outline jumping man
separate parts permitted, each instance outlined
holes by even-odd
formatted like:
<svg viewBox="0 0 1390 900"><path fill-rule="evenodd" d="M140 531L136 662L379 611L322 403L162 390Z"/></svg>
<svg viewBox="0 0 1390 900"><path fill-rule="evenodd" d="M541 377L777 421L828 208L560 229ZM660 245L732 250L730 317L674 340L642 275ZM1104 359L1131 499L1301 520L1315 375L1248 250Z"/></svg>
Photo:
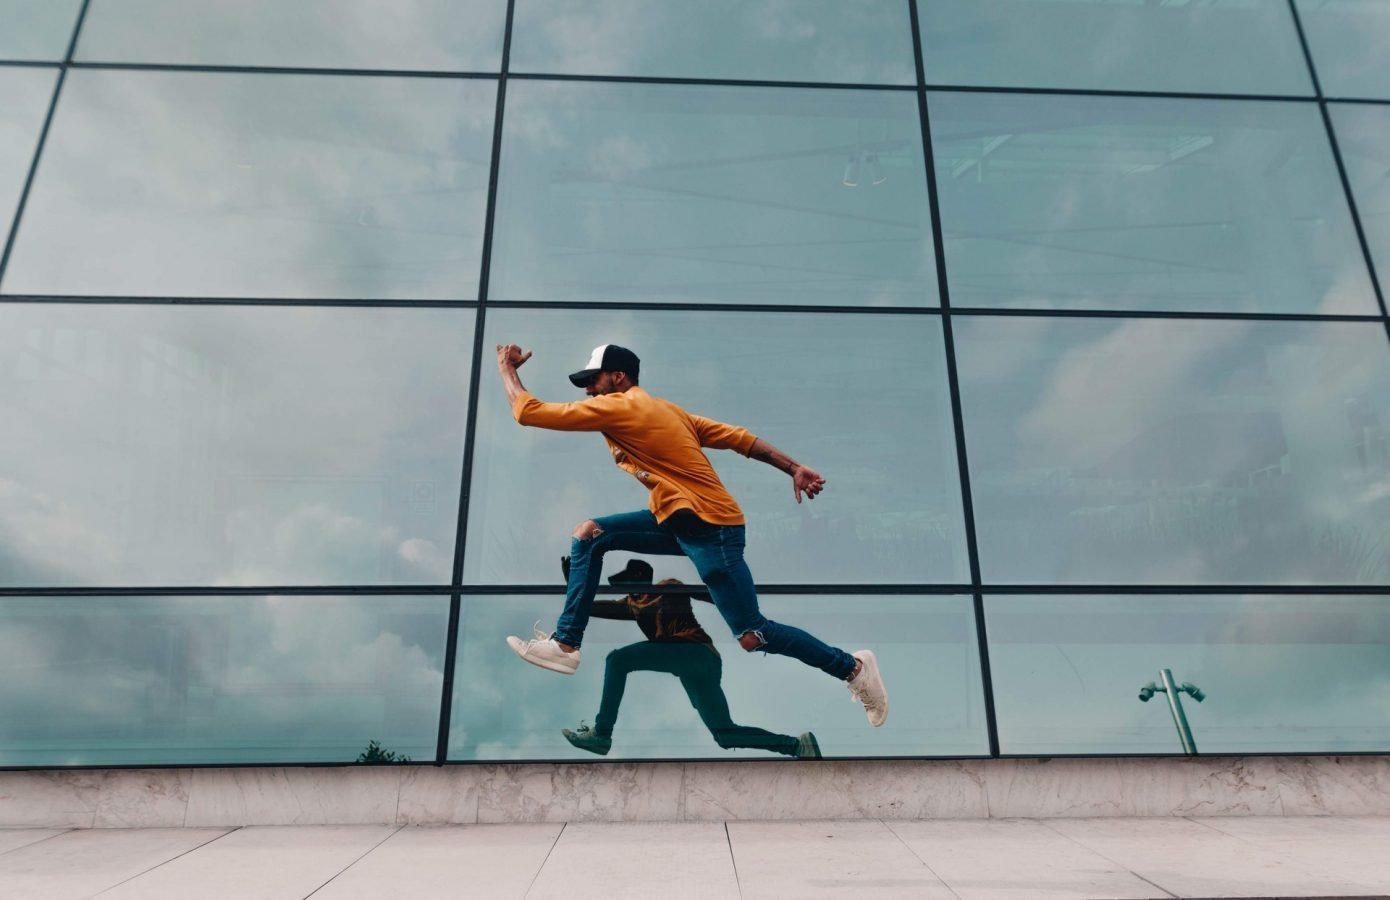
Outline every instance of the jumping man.
<svg viewBox="0 0 1390 900"><path fill-rule="evenodd" d="M638 592L641 586L651 586L654 575L651 565L640 559L631 559L624 570L608 578L610 584L632 586L638 590L618 600L595 600L591 611L595 618L634 621L647 639L617 649L608 654L599 710L593 728L583 724L577 729L561 729L563 735L573 746L600 755L607 755L612 745L614 730L630 673L642 671L665 673L677 676L691 704L717 744L724 749L759 749L803 759L821 759L818 741L810 731L796 737L734 722L722 685L722 658L690 608L692 599L710 600L706 595ZM682 583L670 577L657 583L665 588ZM570 576L567 556L561 560L566 579Z"/></svg>
<svg viewBox="0 0 1390 900"><path fill-rule="evenodd" d="M616 464L649 490L649 509L586 520L573 533L566 601L553 633L528 640L508 636L508 644L525 662L564 674L572 674L580 664L582 640L598 586L604 553L615 550L689 557L707 587L714 604L744 649L787 655L847 682L854 699L864 705L871 725L882 726L888 714L887 693L873 652L866 650L846 653L795 627L767 619L759 611L755 586L744 557L744 519L741 509L719 479L701 448L732 449L791 475L794 499L815 498L825 486L824 477L742 428L694 415L670 402L650 395L639 386L640 360L631 350L611 344L596 347L584 368L568 377L588 394L587 401L548 404L535 398L523 386L516 370L533 356L515 344L498 344L498 368L515 419L522 425L565 431L595 431L603 433Z"/></svg>

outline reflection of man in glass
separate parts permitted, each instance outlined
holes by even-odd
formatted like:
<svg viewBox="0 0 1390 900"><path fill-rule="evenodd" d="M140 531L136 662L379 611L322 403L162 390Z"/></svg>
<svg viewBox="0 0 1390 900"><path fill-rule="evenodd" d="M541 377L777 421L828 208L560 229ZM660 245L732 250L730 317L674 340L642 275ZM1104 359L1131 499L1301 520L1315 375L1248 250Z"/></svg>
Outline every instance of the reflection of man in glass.
<svg viewBox="0 0 1390 900"><path fill-rule="evenodd" d="M801 629L766 619L759 610L755 585L744 559L744 520L742 511L719 479L701 448L733 449L791 475L795 500L816 497L826 482L814 469L798 464L775 447L741 428L694 415L673 404L651 395L638 386L640 361L632 351L612 344L596 347L585 368L569 376L573 384L586 390L589 400L569 403L545 403L532 396L521 383L516 370L532 356L514 344L498 344L498 368L515 418L520 424L565 431L598 431L604 435L615 462L649 490L649 509L587 520L574 531L565 605L552 636L539 633L534 641L509 636L508 643L525 662L568 675L579 666L581 642L596 592L604 553L613 550L688 556L708 588L714 604L744 648L790 656L848 682L853 697L864 705L870 722L877 727L885 722L889 703L874 653L864 650L850 654L826 644Z"/></svg>
<svg viewBox="0 0 1390 900"><path fill-rule="evenodd" d="M664 672L678 677L692 705L718 745L723 749L752 748L802 758L821 758L818 743L810 731L796 737L734 723L721 685L722 661L710 638L693 614L690 594L646 594L632 593L619 600L596 600L590 612L597 618L635 621L647 639L617 649L608 654L600 706L593 728L562 729L562 733L573 746L601 755L608 754L628 675L636 671ZM608 578L613 585L651 585L653 568L643 560L632 559L625 570ZM567 580L571 574L568 556L561 561ZM664 579L660 586L681 585L677 579ZM700 599L708 601L708 596L696 595Z"/></svg>

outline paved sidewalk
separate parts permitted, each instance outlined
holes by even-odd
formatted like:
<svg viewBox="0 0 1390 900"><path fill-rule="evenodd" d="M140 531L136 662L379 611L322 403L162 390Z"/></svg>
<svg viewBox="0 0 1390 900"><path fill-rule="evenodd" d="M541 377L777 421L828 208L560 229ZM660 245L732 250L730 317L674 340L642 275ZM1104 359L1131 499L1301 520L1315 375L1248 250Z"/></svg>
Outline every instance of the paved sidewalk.
<svg viewBox="0 0 1390 900"><path fill-rule="evenodd" d="M1243 818L855 821L485 825L442 827L344 826L77 830L0 828L0 898L7 900L190 900L330 900L434 898L700 898L925 898L1064 900L1072 898L1343 897L1390 896L1390 818Z"/></svg>

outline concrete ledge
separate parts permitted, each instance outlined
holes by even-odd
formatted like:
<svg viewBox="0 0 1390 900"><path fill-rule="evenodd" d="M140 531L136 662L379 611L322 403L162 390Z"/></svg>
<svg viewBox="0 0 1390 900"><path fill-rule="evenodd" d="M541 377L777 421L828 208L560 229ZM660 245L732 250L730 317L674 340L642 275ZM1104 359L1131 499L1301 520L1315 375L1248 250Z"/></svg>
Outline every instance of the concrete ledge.
<svg viewBox="0 0 1390 900"><path fill-rule="evenodd" d="M1390 756L1155 759L626 763L602 764L498 764L455 766L121 770L60 770L0 773L0 826L57 827L133 827L338 824L434 824L534 822L1103 817L1107 816L1390 815Z"/></svg>

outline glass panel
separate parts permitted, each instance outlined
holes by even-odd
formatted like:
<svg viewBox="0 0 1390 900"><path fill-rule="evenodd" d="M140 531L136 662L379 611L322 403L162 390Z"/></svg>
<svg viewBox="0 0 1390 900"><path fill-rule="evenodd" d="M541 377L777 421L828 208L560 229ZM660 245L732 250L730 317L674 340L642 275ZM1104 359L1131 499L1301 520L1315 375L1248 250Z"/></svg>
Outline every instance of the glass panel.
<svg viewBox="0 0 1390 900"><path fill-rule="evenodd" d="M630 348L643 358L642 387L699 414L747 428L826 476L828 487L816 500L795 504L788 476L732 451L706 451L747 518L748 560L755 576L766 583L959 583L969 581L958 471L939 320L933 316L678 312L602 312L490 310L485 345L517 342L536 353L521 371L523 382L545 401L583 400L565 376L583 367L592 347L613 341ZM577 523L589 517L647 508L647 492L614 464L600 436L521 428L515 422L490 364L479 406L464 578L473 583L563 583L557 563ZM682 580L697 581L694 569L683 559L653 559ZM624 563L609 559L609 572Z"/></svg>
<svg viewBox="0 0 1390 900"><path fill-rule="evenodd" d="M352 596L120 597L0 599L0 722L0 765L25 766L346 762L392 754L415 761L433 761L436 749L449 598Z"/></svg>
<svg viewBox="0 0 1390 900"><path fill-rule="evenodd" d="M1299 15L1324 95L1335 97L1379 99L1390 99L1390 58L1386 55L1390 44L1390 6L1380 0L1295 0Z"/></svg>
<svg viewBox="0 0 1390 900"><path fill-rule="evenodd" d="M1329 110L1363 230L1383 289L1390 285L1390 107L1374 105L1329 104Z"/></svg>
<svg viewBox="0 0 1390 900"><path fill-rule="evenodd" d="M721 655L711 664L707 648L694 644L650 644L631 621L593 619L587 633L577 676L566 679L519 661L505 643L507 633L529 635L531 621L553 621L563 601L561 596L465 596L461 614L449 751L452 760L544 759L593 760L594 756L569 744L560 732L595 720L606 681L608 653L637 643L642 645L623 655L630 664L679 668L682 678L634 667L620 701L609 759L771 757L790 748L789 739L811 730L826 757L987 755L988 747L972 602L969 597L780 595L761 598L763 612L849 650L874 649L891 701L887 726L871 728L862 707L849 701L845 683L789 658L741 651L711 606L695 600L692 607ZM734 723L771 733L724 735L725 743L747 742L755 746L720 748L685 690L695 691L700 708L724 729ZM732 723L718 719L719 696L726 698ZM640 651L654 648L666 653L642 660ZM658 564L656 578L668 572Z"/></svg>
<svg viewBox="0 0 1390 900"><path fill-rule="evenodd" d="M508 300L685 301L859 305L936 305L936 279L916 97L906 92L521 81L508 87L489 297Z"/></svg>
<svg viewBox="0 0 1390 900"><path fill-rule="evenodd" d="M1390 596L986 596L985 605L1000 748L1007 755L1182 753L1182 739L1166 693L1156 692L1141 703L1141 688L1163 685L1160 670L1169 668L1194 745L1200 753L1262 753L1383 752L1390 748L1390 730L1384 717L1385 661L1390 648ZM1200 702L1184 686L1193 684L1205 698Z"/></svg>
<svg viewBox="0 0 1390 900"><path fill-rule="evenodd" d="M481 80L131 71L73 71L67 81L4 284L9 293L168 296L452 299L476 297L495 108L495 84Z"/></svg>
<svg viewBox="0 0 1390 900"><path fill-rule="evenodd" d="M914 84L916 79L908 5L900 0L709 0L698 3L682 3L669 0L517 0L510 67L512 71L574 74L904 84Z"/></svg>
<svg viewBox="0 0 1390 900"><path fill-rule="evenodd" d="M6 423L6 440L0 443L0 584L26 586L103 585L223 585L447 583L452 572L473 310L4 304L0 308L0 419Z"/></svg>
<svg viewBox="0 0 1390 900"><path fill-rule="evenodd" d="M61 61L65 59L82 0L0 0L0 59L30 61Z"/></svg>
<svg viewBox="0 0 1390 900"><path fill-rule="evenodd" d="M1037 319L958 318L955 334L981 566L986 582L1132 584L1390 584L1390 345L1381 324L1225 321Z"/></svg>
<svg viewBox="0 0 1390 900"><path fill-rule="evenodd" d="M1300 95L1312 94L1312 85L1286 0L1246 0L1193 3L1114 2L1110 0L933 0L920 4L924 67L928 84Z"/></svg>
<svg viewBox="0 0 1390 900"><path fill-rule="evenodd" d="M0 68L0 96L5 96L5 102L0 104L0 253L3 249L34 155L57 78L56 72L25 68Z"/></svg>
<svg viewBox="0 0 1390 900"><path fill-rule="evenodd" d="M293 0L238 0L234 4L215 0L92 0L75 57L92 61L175 64L281 66L406 70L495 71L500 68L506 0Z"/></svg>
<svg viewBox="0 0 1390 900"><path fill-rule="evenodd" d="M952 303L957 306L1150 310L1298 312L1375 314L1378 310L1320 113L1315 104L1155 98L943 93L930 95L935 159Z"/></svg>

